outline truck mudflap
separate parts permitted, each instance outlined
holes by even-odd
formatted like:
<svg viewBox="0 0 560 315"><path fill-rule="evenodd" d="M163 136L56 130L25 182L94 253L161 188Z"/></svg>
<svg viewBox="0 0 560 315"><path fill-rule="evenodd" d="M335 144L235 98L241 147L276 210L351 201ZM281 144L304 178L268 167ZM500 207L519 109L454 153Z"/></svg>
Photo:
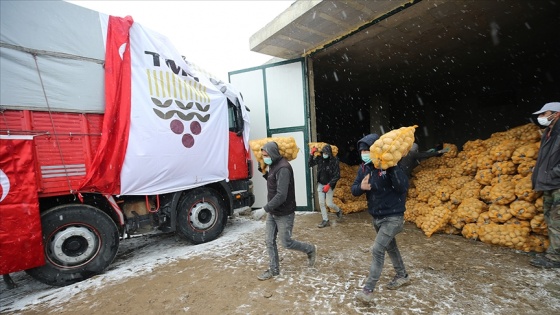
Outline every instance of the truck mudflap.
<svg viewBox="0 0 560 315"><path fill-rule="evenodd" d="M1 141L0 150L0 274L5 274L42 265L45 263L42 251L43 246L42 239L38 197L36 193L38 189L35 177L35 165L33 161L33 141L31 136L0 136Z"/></svg>

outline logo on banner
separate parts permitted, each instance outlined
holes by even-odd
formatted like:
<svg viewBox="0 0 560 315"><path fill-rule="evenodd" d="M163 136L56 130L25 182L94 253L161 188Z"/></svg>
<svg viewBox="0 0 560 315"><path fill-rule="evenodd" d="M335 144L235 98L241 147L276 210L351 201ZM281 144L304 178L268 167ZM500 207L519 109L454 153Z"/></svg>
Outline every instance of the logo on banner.
<svg viewBox="0 0 560 315"><path fill-rule="evenodd" d="M0 202L2 202L8 194L10 189L10 182L8 177L4 171L0 170L0 183L1 189Z"/></svg>
<svg viewBox="0 0 560 315"><path fill-rule="evenodd" d="M182 135L181 140L183 146L187 148L193 147L195 143L195 136L199 135L202 131L202 123L207 122L210 118L210 98L206 91L206 87L199 83L198 78L187 72L176 64L174 60L166 59L165 62L169 70L153 70L147 69L147 78L152 102L154 106L153 110L156 116L164 120L169 120L169 127L172 132L178 135ZM160 54L153 52L145 51L145 54L152 56L153 67L161 67Z"/></svg>

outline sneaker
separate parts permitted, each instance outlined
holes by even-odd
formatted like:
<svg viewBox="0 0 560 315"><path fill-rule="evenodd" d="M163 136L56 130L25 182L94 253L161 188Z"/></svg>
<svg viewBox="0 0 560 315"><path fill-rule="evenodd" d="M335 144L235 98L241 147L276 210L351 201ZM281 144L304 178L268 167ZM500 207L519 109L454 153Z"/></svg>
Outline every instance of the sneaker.
<svg viewBox="0 0 560 315"><path fill-rule="evenodd" d="M373 290L370 290L366 288L362 288L364 289L356 295L356 299L361 302L365 304L374 304L374 297Z"/></svg>
<svg viewBox="0 0 560 315"><path fill-rule="evenodd" d="M336 213L337 219L341 219L343 214L342 215L342 211L340 210Z"/></svg>
<svg viewBox="0 0 560 315"><path fill-rule="evenodd" d="M319 225L318 223L318 228L323 228L329 226L330 224L328 220L323 220Z"/></svg>
<svg viewBox="0 0 560 315"><path fill-rule="evenodd" d="M551 260L544 255L541 255L541 256L534 257L536 258L530 260L530 263L532 266L544 268L560 268L560 262Z"/></svg>
<svg viewBox="0 0 560 315"><path fill-rule="evenodd" d="M270 279L279 275L279 272L273 272L269 270L264 271L263 273L258 276L258 279L262 281Z"/></svg>
<svg viewBox="0 0 560 315"><path fill-rule="evenodd" d="M411 281L407 273L404 277L396 275L392 280L392 281L387 284L386 287L387 288L393 290L405 285L409 283Z"/></svg>
<svg viewBox="0 0 560 315"><path fill-rule="evenodd" d="M309 253L307 254L308 258L308 266L310 267L314 267L316 259L317 253L317 246L315 245L313 245L313 250Z"/></svg>

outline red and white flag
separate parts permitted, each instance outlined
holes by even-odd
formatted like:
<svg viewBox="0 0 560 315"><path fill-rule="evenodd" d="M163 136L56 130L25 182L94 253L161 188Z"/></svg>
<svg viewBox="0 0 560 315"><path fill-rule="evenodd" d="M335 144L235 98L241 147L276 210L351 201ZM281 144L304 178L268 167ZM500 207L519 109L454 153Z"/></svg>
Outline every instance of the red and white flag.
<svg viewBox="0 0 560 315"><path fill-rule="evenodd" d="M33 157L33 142L31 136L0 136L0 271L0 275L45 265L41 228L35 168Z"/></svg>
<svg viewBox="0 0 560 315"><path fill-rule="evenodd" d="M185 61L166 37L144 28L129 17L119 18L110 16L107 30L105 90L106 104L102 141L81 189L121 195L138 195L159 194L183 190L226 179L228 175L228 131L227 98L210 81L207 75Z"/></svg>

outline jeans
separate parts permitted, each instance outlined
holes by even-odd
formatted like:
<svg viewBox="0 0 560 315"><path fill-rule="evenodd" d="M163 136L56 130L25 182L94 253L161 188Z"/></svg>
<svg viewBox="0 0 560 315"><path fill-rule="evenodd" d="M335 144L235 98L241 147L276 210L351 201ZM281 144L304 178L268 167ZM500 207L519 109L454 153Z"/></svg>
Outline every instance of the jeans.
<svg viewBox="0 0 560 315"><path fill-rule="evenodd" d="M364 287L369 290L373 291L380 277L384 263L385 253L386 251L388 254L398 277L403 277L407 274L405 268L403 261L398 248L395 236L403 230L404 224L404 217L402 216L392 216L379 219L373 219L373 225L377 233L374 242L372 250L373 258L370 268L370 272L368 278L366 279Z"/></svg>
<svg viewBox="0 0 560 315"><path fill-rule="evenodd" d="M554 189L556 190L545 191L543 194L543 206L544 218L548 228L548 235L550 243L546 251L546 257L554 261L560 261L560 189Z"/></svg>
<svg viewBox="0 0 560 315"><path fill-rule="evenodd" d="M300 251L309 254L314 250L314 246L310 244L297 241L292 239L292 231L295 217L295 213L283 216L278 216L267 213L265 233L266 233L265 242L270 260L269 265L269 270L274 273L279 273L279 261L277 244L276 239L278 234L283 247L288 249Z"/></svg>
<svg viewBox="0 0 560 315"><path fill-rule="evenodd" d="M325 206L325 202L326 200L326 205L330 208L335 210L338 212L342 210L333 202L333 199L334 191L331 187L327 193L323 193L323 187L326 186L319 183L318 184L318 189L317 187L318 197L319 203L321 211L323 221L328 221L328 215L327 210Z"/></svg>

